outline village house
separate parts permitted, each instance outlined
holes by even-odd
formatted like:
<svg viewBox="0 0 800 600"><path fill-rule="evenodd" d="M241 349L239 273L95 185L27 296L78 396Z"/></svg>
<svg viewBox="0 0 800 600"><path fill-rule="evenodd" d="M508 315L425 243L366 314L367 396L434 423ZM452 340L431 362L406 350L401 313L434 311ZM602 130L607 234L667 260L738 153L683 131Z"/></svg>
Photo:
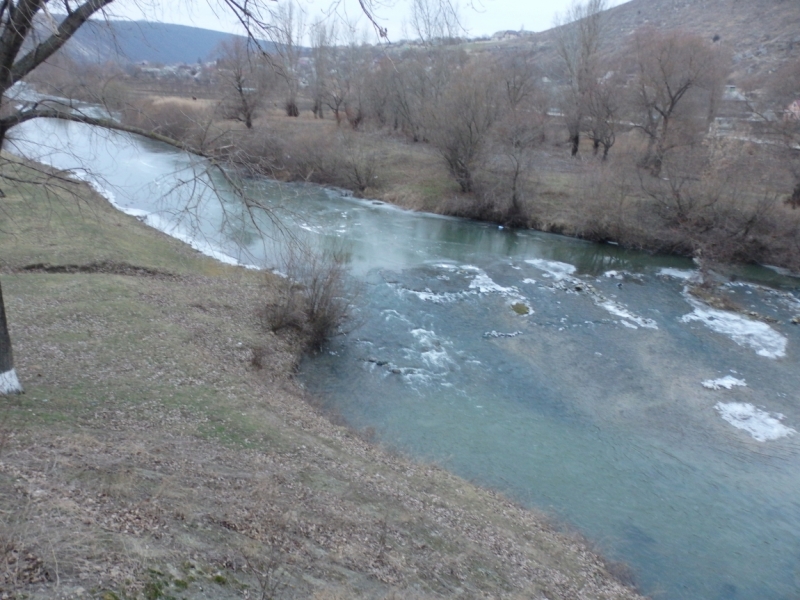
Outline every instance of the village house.
<svg viewBox="0 0 800 600"><path fill-rule="evenodd" d="M787 108L784 114L784 121L800 121L800 98L792 102Z"/></svg>

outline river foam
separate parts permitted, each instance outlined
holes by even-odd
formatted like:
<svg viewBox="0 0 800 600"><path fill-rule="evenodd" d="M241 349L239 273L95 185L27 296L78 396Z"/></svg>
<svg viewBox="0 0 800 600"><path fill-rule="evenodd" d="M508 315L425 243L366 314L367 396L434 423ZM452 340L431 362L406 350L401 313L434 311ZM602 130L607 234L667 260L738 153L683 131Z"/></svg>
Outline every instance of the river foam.
<svg viewBox="0 0 800 600"><path fill-rule="evenodd" d="M685 281L693 279L698 276L698 272L693 270L687 270L671 268L660 268L657 274L661 276Z"/></svg>
<svg viewBox="0 0 800 600"><path fill-rule="evenodd" d="M466 290L451 292L434 292L429 287L421 291L401 287L402 292L418 297L422 301L441 304L454 302L472 296L496 294L508 300L510 305L520 304L525 306L527 310L522 314L529 314L535 312L526 297L522 295L516 286L503 286L497 283L482 269L473 265L465 265L457 266L452 264L440 263L431 266L450 272L460 272L468 275L471 279ZM436 278L445 281L450 281L450 276L441 275Z"/></svg>

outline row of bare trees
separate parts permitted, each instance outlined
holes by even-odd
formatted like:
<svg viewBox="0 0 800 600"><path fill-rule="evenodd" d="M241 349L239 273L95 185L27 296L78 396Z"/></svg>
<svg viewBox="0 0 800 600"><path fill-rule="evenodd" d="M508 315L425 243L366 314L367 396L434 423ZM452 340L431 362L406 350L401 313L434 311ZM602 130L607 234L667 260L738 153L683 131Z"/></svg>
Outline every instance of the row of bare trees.
<svg viewBox="0 0 800 600"><path fill-rule="evenodd" d="M443 159L464 192L472 191L471 166L490 128L502 121L506 139L513 128L521 128L518 138L533 139L527 131L554 111L563 125L571 156L579 155L583 136L590 141L593 153L606 160L620 132L636 128L647 140L647 149L639 164L659 177L667 153L701 140L715 118L730 58L724 49L695 35L646 28L633 33L621 52L611 53L604 49L604 13L608 0L595 0L574 4L554 31L559 65L546 73L534 51L517 50L496 55L469 55L459 46L447 42L458 38L459 13L448 3L413 0L410 24L422 46L395 56L366 44L356 27L320 19L307 29L302 13L291 1L281 2L271 12L271 51L239 40L220 47L220 77L226 92L224 115L251 126L254 114L263 106L268 93L281 89L287 116L298 116L301 85L306 85L316 118L330 111L339 124L346 119L355 129L367 121L402 132L415 142L428 141L442 148ZM300 75L301 43L308 31L311 40L310 67L304 80Z"/></svg>
<svg viewBox="0 0 800 600"><path fill-rule="evenodd" d="M531 194L526 187L535 171L536 150L546 141L565 142L571 156L580 156L586 138L593 154L606 161L620 133L636 130L645 143L637 164L652 176L660 177L668 155L687 151L701 142L716 116L730 55L710 41L683 32L661 32L648 27L632 34L620 53L608 52L603 44L605 0L593 0L574 5L555 32L558 64L545 64L534 50L523 48L468 54L461 45L447 43L456 37L458 16L438 2L435 14L425 0L414 1L414 30L421 44L397 54L367 45L356 28L332 21L316 21L311 27L304 92L316 118L331 114L338 124L346 122L354 129L379 129L406 136L410 141L429 144L438 153L458 188L465 194L478 193L505 207L500 218L512 223L522 223L522 200ZM275 38L273 54L255 52L241 43L222 47L221 71L227 78L226 116L252 125L253 115L270 91L285 95L286 115L297 116L300 85L298 40L306 28L287 2L274 12Z"/></svg>

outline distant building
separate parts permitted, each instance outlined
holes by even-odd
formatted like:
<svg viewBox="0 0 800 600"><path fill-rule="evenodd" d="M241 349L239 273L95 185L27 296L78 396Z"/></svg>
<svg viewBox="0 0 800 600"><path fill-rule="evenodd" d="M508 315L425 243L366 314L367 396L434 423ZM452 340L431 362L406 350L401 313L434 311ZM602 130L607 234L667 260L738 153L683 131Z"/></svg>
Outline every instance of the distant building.
<svg viewBox="0 0 800 600"><path fill-rule="evenodd" d="M789 121L800 121L800 99L798 99L789 104L784 114L784 120Z"/></svg>
<svg viewBox="0 0 800 600"><path fill-rule="evenodd" d="M501 31L494 33L491 37L492 41L497 41L513 39L517 39L523 36L523 32L510 30Z"/></svg>
<svg viewBox="0 0 800 600"><path fill-rule="evenodd" d="M730 101L741 102L746 101L745 95L734 85L726 85L723 94L723 99Z"/></svg>

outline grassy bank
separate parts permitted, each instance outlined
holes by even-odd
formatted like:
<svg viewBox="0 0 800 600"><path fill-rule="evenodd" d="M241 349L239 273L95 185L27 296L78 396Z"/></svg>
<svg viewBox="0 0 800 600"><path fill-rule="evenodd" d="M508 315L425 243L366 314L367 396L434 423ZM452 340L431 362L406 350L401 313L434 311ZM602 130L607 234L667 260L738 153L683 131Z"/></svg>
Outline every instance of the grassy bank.
<svg viewBox="0 0 800 600"><path fill-rule="evenodd" d="M48 195L37 182L6 187L2 216L2 279L17 367L27 394L0 400L0 594L13 598L432 598L436 597L637 598L610 575L613 570L576 537L557 532L542 515L520 508L499 495L476 487L432 465L416 464L374 446L318 413L291 376L304 341L293 330L265 333L257 313L278 291L282 282L268 275L222 265L116 211L84 185L63 182ZM20 179L39 181L43 177L15 164L3 167Z"/></svg>

